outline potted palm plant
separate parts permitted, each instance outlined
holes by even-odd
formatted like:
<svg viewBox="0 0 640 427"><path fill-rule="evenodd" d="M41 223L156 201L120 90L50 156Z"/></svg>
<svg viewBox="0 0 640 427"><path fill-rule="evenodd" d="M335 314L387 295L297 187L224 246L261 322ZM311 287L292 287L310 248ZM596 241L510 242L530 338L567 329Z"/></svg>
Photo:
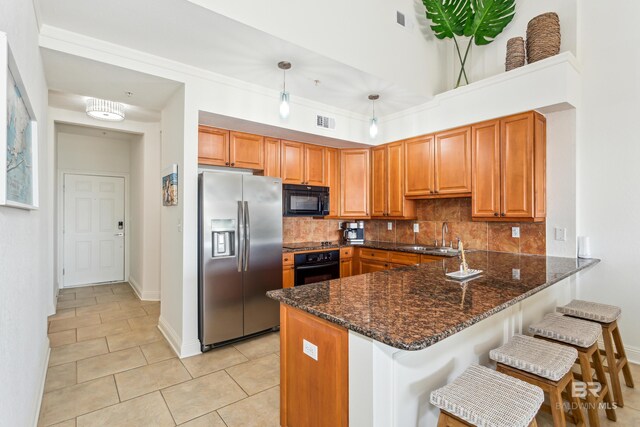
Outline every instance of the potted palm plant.
<svg viewBox="0 0 640 427"><path fill-rule="evenodd" d="M512 20L515 14L515 0L423 0L427 17L432 23L431 28L438 39L453 38L457 55L461 65L455 87L459 87L464 77L465 84L469 83L465 68L465 66L472 43L479 46L491 43L504 29ZM457 37L468 37L468 43L463 56Z"/></svg>

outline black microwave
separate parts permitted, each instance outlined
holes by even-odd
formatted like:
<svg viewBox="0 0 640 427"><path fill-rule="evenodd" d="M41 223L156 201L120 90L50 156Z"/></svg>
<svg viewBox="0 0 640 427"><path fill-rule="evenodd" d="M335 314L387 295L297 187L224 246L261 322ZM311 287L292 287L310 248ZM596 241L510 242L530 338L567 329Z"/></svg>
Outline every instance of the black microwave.
<svg viewBox="0 0 640 427"><path fill-rule="evenodd" d="M287 184L283 184L283 216L325 216L329 214L329 187L301 185Z"/></svg>

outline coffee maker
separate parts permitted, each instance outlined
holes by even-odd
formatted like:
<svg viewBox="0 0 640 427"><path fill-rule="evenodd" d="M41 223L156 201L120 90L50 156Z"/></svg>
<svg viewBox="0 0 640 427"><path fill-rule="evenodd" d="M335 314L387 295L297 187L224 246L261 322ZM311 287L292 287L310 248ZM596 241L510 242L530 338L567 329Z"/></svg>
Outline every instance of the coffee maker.
<svg viewBox="0 0 640 427"><path fill-rule="evenodd" d="M356 221L354 222L344 222L341 224L341 228L343 231L343 236L345 243L352 244L364 244L364 221Z"/></svg>

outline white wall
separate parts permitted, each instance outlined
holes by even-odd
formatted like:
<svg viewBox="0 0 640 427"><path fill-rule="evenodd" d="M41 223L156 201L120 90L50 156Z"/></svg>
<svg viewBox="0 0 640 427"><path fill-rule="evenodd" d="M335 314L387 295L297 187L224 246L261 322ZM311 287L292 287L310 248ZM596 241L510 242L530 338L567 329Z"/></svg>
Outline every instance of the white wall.
<svg viewBox="0 0 640 427"><path fill-rule="evenodd" d="M329 0L312 6L308 3L294 0L284 0L272 2L208 0L190 0L195 3L238 21L358 69L375 75L426 96L440 92L444 89L443 69L440 57L446 46L436 41L430 30L423 34L423 26L426 22L424 6L420 0L353 0L349 1ZM408 25L405 29L396 23L396 11L404 12Z"/></svg>
<svg viewBox="0 0 640 427"><path fill-rule="evenodd" d="M186 297L191 295L189 287L197 287L197 283L184 283L184 263L192 263L197 266L197 258L189 259L184 252L189 252L188 245L195 245L190 238L197 238L197 234L189 230L192 235L188 235L186 229L183 234L184 217L190 215L196 218L197 206L188 206L194 202L186 197L185 191L197 188L197 182L190 183L191 176L185 171L185 90L183 86L174 95L162 111L162 121L161 168L174 164L178 164L178 206L161 207L161 314L159 320L159 327L177 353L182 356L189 355L184 346L186 342L184 317L192 315L185 312ZM189 324L188 329L194 325Z"/></svg>
<svg viewBox="0 0 640 427"><path fill-rule="evenodd" d="M576 109L567 110L546 114L547 124L547 180L546 184L547 204L546 235L546 247L547 255L553 256L576 257L576 245ZM555 227L566 229L566 241L555 240Z"/></svg>
<svg viewBox="0 0 640 427"><path fill-rule="evenodd" d="M572 52L575 56L577 49L577 27L576 8L577 0L517 0L516 5L516 13L512 21L503 32L490 45L480 46L472 46L466 69L470 82L478 81L505 71L506 45L508 40L513 37L523 37L526 41L526 30L528 22L533 18L543 13L553 11L557 13L560 19L561 29L561 52ZM458 69L459 61L454 49L453 43L449 43L447 66L447 89L454 88L457 75L454 69ZM463 56L467 45L467 40L463 38L461 48Z"/></svg>
<svg viewBox="0 0 640 427"><path fill-rule="evenodd" d="M131 141L127 140L104 137L88 136L62 132L57 132L57 153L58 169L63 170L88 171L109 173L128 174L130 170L130 157L129 153L130 149Z"/></svg>
<svg viewBox="0 0 640 427"><path fill-rule="evenodd" d="M634 31L636 18L640 13L640 3L632 0L617 0L607 8L595 8L590 2L579 2L579 59L582 64L582 108L578 110L577 179L577 234L591 237L592 255L603 260L600 266L580 278L580 294L583 298L621 306L623 314L620 324L625 345L633 351L629 356L640 363L640 309L640 285L636 271L640 233L638 214L640 210L640 193L637 186L640 181L638 130L638 101L640 97L640 58L635 47L640 43L640 33ZM606 36L600 30L605 22L615 23L607 27Z"/></svg>
<svg viewBox="0 0 640 427"><path fill-rule="evenodd" d="M69 155L67 160L59 160L58 165L59 169L69 166L74 169L88 171L90 167L97 171L129 173L129 229L129 281L142 299L160 300L160 198L158 194L160 171L160 123L136 122L128 119L123 122L99 122L90 118L84 113L56 108L49 108L49 126L51 134L55 135L55 124L59 123L103 128L108 131L117 131L131 134L131 141L124 141L100 138L88 140L83 136L65 134L62 139L62 145L73 150L65 150ZM55 266L56 290L58 283L62 283L60 258ZM56 238L55 243L58 253L62 251L60 239ZM55 220L59 228L60 212L57 207ZM60 142L60 137L52 139L52 145ZM89 143L94 142L95 152Z"/></svg>
<svg viewBox="0 0 640 427"><path fill-rule="evenodd" d="M38 210L32 211L0 207L0 308L0 364L1 368L0 395L0 424L4 426L27 426L35 424L44 383L49 347L47 336L47 315L53 307L53 250L52 241L53 219L52 207L53 197L53 171L48 165L52 163L53 155L47 144L47 89L38 46L38 32L32 2L19 0L3 1L0 17L0 31L6 32L10 46L38 122L39 180L40 197Z"/></svg>

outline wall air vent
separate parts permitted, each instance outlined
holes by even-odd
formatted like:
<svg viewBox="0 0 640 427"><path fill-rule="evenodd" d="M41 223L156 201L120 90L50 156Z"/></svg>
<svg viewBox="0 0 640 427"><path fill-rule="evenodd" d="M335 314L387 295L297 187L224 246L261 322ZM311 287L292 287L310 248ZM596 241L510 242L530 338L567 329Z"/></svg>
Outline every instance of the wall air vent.
<svg viewBox="0 0 640 427"><path fill-rule="evenodd" d="M316 117L316 126L320 128L327 129L335 129L336 123L334 118L318 115Z"/></svg>
<svg viewBox="0 0 640 427"><path fill-rule="evenodd" d="M399 11L397 11L396 16L396 18L397 24L402 25L400 26L406 27L405 15Z"/></svg>

